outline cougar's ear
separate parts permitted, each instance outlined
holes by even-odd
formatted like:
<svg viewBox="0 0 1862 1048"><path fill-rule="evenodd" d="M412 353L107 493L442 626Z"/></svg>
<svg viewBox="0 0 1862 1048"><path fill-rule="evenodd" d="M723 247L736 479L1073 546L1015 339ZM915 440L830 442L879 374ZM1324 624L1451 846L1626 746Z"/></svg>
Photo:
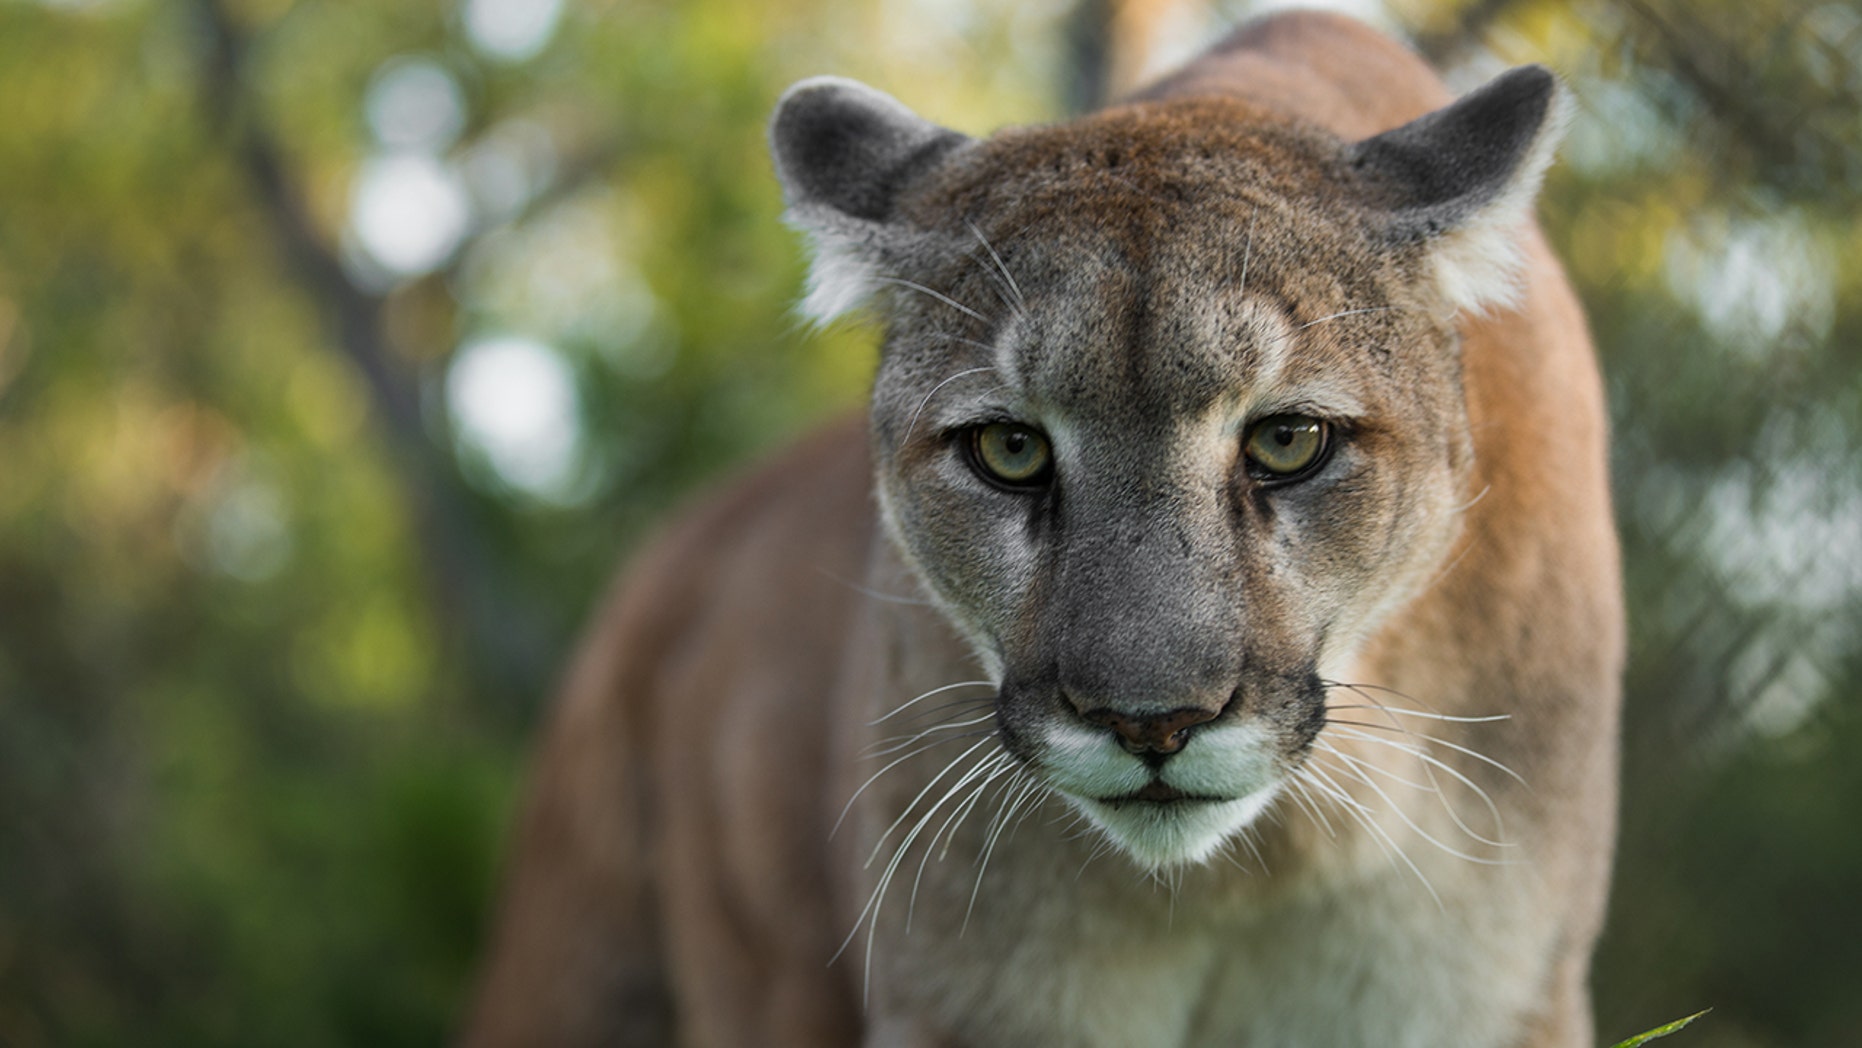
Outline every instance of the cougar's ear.
<svg viewBox="0 0 1862 1048"><path fill-rule="evenodd" d="M1512 69L1446 107L1349 147L1351 162L1374 187L1380 205L1390 210L1389 233L1398 242L1427 242L1437 281L1448 301L1457 308L1481 311L1490 306L1513 304L1518 299L1523 258L1519 238L1570 110L1567 94L1550 71L1535 65Z"/></svg>
<svg viewBox="0 0 1862 1048"><path fill-rule="evenodd" d="M911 234L895 216L899 193L971 139L926 121L889 95L855 81L821 76L794 84L780 100L770 125L771 150L787 204L789 222L810 235L815 255L801 312L823 323L863 303L877 286L887 254L901 249Z"/></svg>

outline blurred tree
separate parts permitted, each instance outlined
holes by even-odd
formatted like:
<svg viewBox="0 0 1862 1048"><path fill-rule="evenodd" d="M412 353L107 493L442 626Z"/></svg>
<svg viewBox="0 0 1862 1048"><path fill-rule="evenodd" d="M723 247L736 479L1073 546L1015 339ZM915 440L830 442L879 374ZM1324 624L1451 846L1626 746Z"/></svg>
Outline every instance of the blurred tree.
<svg viewBox="0 0 1862 1048"><path fill-rule="evenodd" d="M787 82L828 70L863 78L968 131L1048 117L1168 61L1244 12L1240 4L897 2L853 8L823 0L462 0L440 4L310 0L0 0L0 546L0 1044L426 1044L444 1038L467 980L526 736L574 625L613 563L674 501L825 414L855 406L870 368L871 332L853 324L811 333L788 312L802 270L763 152L762 121ZM1856 613L1862 582L1862 380L1862 217L1862 14L1853 3L1497 0L1399 0L1380 12L1469 85L1508 62L1544 60L1568 75L1583 109L1544 201L1545 220L1591 307L1617 420L1617 476L1634 626L1625 832L1615 916L1597 971L1602 1033L1621 1034L1712 1004L1689 1044L1778 1046L1862 1042L1862 952L1850 938L1862 851L1846 824L1862 795L1848 745L1862 741Z"/></svg>

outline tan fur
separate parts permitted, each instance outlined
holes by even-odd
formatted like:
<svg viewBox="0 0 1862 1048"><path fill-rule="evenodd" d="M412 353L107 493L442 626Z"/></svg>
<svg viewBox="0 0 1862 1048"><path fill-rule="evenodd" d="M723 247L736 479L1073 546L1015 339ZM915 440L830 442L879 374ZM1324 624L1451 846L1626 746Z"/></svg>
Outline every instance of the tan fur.
<svg viewBox="0 0 1862 1048"><path fill-rule="evenodd" d="M1592 1043L1586 976L1603 909L1614 826L1617 703L1622 647L1620 583L1608 501L1603 399L1581 310L1536 227L1525 230L1526 290L1517 309L1458 318L1467 447L1452 447L1459 527L1410 557L1420 575L1351 657L1350 681L1392 688L1449 715L1508 714L1503 723L1425 725L1430 732L1507 764L1531 787L1437 749L1489 792L1504 814L1511 865L1472 864L1428 846L1418 831L1453 841L1457 832L1439 799L1384 783L1415 824L1379 819L1442 902L1339 810L1327 830L1286 801L1250 829L1260 854L1167 871L1161 887L1121 854L1093 857L1099 838L1066 829L1067 806L1050 797L997 844L977 887L987 812L961 824L946 858L931 856L905 932L906 888L924 855L914 850L868 944L862 914L879 870L862 867L871 848L942 762L879 778L830 838L843 806L879 764L860 753L899 729L872 720L924 690L979 676L968 635L933 608L921 565L888 541L871 492L875 467L896 528L901 482L930 454L908 439L893 463L875 463L856 423L831 428L675 523L636 565L591 629L539 755L466 1045L1400 1045L1571 1048ZM988 214L1004 229L1064 221L1067 204L1120 214L1115 198L1042 197L1038 184L987 210L1016 154L1128 142L1130 121L1150 121L1149 140L1207 137L1223 126L1298 198L1309 125L1355 141L1446 104L1449 94L1408 51L1345 19L1306 14L1263 21L1135 101L1076 126L1011 133L991 142L975 182L954 174L901 204L928 224L950 214ZM1320 212L1291 205L1262 220L1258 250L1303 234L1339 262L1307 273L1260 264L1259 290L1310 318L1351 307L1354 289L1416 280L1412 265L1354 260L1349 232L1296 228ZM1337 329L1412 339L1445 338L1445 317L1422 310ZM1350 367L1344 334L1307 345L1291 366ZM981 269L952 276L950 295L974 303L992 295ZM1398 394L1459 404L1453 373ZM1337 746L1415 777L1428 771L1338 736ZM901 297L894 316L935 323L938 304ZM1248 331L1253 305L1197 314ZM1246 123L1214 120L1248 106Z"/></svg>

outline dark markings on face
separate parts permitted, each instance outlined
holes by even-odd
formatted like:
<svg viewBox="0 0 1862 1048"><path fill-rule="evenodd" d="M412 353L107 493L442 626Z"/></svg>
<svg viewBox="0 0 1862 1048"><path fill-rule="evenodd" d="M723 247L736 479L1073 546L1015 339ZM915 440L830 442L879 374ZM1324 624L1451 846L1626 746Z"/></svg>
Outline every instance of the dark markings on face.
<svg viewBox="0 0 1862 1048"><path fill-rule="evenodd" d="M1192 105L1175 122L1148 117L1144 132L1117 110L1061 133L1011 132L968 153L949 177L901 207L936 231L901 274L963 305L973 316L930 295L892 289L893 322L873 401L881 465L917 563L1005 660L999 720L1011 750L1032 759L1040 727L1074 700L1169 705L1238 699L1234 707L1272 727L1284 754L1303 753L1323 725L1324 694L1315 669L1321 646L1340 618L1377 599L1390 552L1412 537L1415 493L1403 476L1439 476L1455 460L1459 368L1445 324L1416 307L1417 257L1371 245L1365 223L1325 201L1338 148L1299 131L1199 121ZM1286 388L1342 386L1363 405L1363 417L1338 420L1334 458L1312 479L1270 490L1249 476L1236 449L1209 455L1206 415L1248 396L1269 369ZM1026 424L1065 423L1052 484L1040 492L1004 493L969 475L949 419L1013 409ZM996 258L1017 284L1008 294Z"/></svg>

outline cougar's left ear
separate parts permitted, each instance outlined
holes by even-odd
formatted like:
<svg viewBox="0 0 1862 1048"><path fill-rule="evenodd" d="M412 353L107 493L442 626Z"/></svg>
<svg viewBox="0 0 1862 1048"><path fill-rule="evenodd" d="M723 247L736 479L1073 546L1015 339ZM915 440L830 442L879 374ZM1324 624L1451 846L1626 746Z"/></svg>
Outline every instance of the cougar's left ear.
<svg viewBox="0 0 1862 1048"><path fill-rule="evenodd" d="M1523 258L1518 239L1568 117L1568 96L1550 71L1535 65L1512 69L1446 107L1349 147L1351 163L1373 187L1380 205L1390 210L1388 230L1394 241L1426 242L1441 291L1454 307L1476 311L1517 302Z"/></svg>
<svg viewBox="0 0 1862 1048"><path fill-rule="evenodd" d="M899 194L972 139L928 122L890 96L856 81L821 76L795 84L780 99L769 129L771 150L788 207L789 222L809 235L816 252L801 312L822 323L862 304L878 285L889 257L908 250L912 232L895 215Z"/></svg>

